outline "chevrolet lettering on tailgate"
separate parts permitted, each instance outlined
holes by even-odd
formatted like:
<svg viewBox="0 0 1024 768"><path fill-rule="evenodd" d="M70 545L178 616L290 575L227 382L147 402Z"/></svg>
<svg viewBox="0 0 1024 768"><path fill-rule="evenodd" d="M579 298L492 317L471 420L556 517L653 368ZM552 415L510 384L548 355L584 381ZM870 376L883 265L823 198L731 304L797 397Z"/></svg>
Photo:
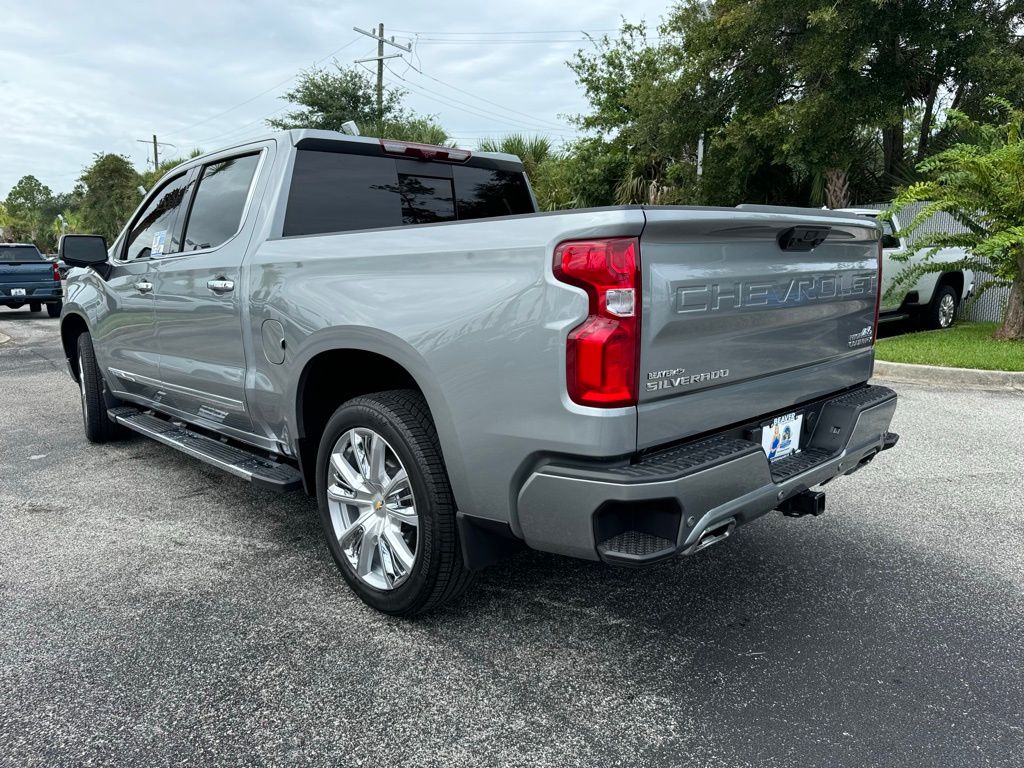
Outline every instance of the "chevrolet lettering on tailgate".
<svg viewBox="0 0 1024 768"><path fill-rule="evenodd" d="M863 296L872 296L877 293L877 275L872 273L852 274L846 272L784 281L709 282L674 284L673 291L675 312L679 314L737 309L745 307L778 307L788 305L797 305Z"/></svg>

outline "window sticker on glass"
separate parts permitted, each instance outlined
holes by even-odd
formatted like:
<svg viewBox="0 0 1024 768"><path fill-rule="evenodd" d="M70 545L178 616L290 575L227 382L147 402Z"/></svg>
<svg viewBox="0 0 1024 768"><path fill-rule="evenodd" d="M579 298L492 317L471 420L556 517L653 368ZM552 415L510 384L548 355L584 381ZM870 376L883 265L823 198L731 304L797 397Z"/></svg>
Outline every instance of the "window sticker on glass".
<svg viewBox="0 0 1024 768"><path fill-rule="evenodd" d="M159 256L164 252L167 230L159 230L153 234L153 236L150 248L150 256Z"/></svg>

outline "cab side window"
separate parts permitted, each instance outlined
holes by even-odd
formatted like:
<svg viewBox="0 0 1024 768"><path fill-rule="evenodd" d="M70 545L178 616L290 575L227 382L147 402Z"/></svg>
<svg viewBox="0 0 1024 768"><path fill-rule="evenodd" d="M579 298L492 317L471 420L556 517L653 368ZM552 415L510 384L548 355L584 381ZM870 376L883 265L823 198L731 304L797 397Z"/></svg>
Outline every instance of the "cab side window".
<svg viewBox="0 0 1024 768"><path fill-rule="evenodd" d="M258 153L233 158L208 165L203 168L185 230L183 251L189 251L217 247L232 237L240 228L246 202L259 159Z"/></svg>
<svg viewBox="0 0 1024 768"><path fill-rule="evenodd" d="M882 244L883 249L894 249L900 247L900 241L894 234L893 227L891 221L886 220L882 222L883 229Z"/></svg>
<svg viewBox="0 0 1024 768"><path fill-rule="evenodd" d="M127 260L142 259L174 252L178 250L178 245L172 236L178 214L187 192L187 175L184 174L173 179L165 185L150 202L136 220L127 236L123 258Z"/></svg>

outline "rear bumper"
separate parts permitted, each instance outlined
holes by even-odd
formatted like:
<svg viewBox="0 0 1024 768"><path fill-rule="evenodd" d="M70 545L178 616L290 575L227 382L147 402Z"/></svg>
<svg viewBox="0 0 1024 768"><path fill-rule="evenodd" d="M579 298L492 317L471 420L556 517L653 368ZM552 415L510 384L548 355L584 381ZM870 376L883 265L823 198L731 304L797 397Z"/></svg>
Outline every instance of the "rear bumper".
<svg viewBox="0 0 1024 768"><path fill-rule="evenodd" d="M46 283L6 283L0 287L0 305L19 305L31 303L54 303L62 301L63 297L62 283L58 282L48 282ZM25 296L11 296L11 289L25 289Z"/></svg>
<svg viewBox="0 0 1024 768"><path fill-rule="evenodd" d="M804 491L861 468L879 452L893 446L897 437L887 431L896 407L896 394L883 386L864 386L807 406L809 433L799 453L770 464L759 443L745 438L742 428L646 455L638 461L603 464L563 461L546 463L529 474L518 495L519 520L526 543L532 548L587 559L638 565L697 550L709 532L729 531L762 515Z"/></svg>

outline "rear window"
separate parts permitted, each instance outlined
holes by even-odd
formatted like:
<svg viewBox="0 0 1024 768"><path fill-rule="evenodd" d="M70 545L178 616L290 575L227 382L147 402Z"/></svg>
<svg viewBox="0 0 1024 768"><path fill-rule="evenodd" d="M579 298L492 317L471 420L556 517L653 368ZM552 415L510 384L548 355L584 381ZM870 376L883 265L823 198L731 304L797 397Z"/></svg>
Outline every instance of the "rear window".
<svg viewBox="0 0 1024 768"><path fill-rule="evenodd" d="M883 219L882 224L883 229L882 242L883 249L900 248L900 241L895 235L891 221Z"/></svg>
<svg viewBox="0 0 1024 768"><path fill-rule="evenodd" d="M534 212L534 204L522 174L502 171L468 167L457 167L454 175L455 191L458 207L458 219L484 218L530 212Z"/></svg>
<svg viewBox="0 0 1024 768"><path fill-rule="evenodd" d="M283 230L283 236L315 234L481 218L534 212L533 202L523 173L444 164L419 163L387 157L356 155L300 149L296 156ZM405 172L416 167L417 173Z"/></svg>
<svg viewBox="0 0 1024 768"><path fill-rule="evenodd" d="M22 262L45 261L44 257L36 247L31 245L12 245L0 244L0 262Z"/></svg>

